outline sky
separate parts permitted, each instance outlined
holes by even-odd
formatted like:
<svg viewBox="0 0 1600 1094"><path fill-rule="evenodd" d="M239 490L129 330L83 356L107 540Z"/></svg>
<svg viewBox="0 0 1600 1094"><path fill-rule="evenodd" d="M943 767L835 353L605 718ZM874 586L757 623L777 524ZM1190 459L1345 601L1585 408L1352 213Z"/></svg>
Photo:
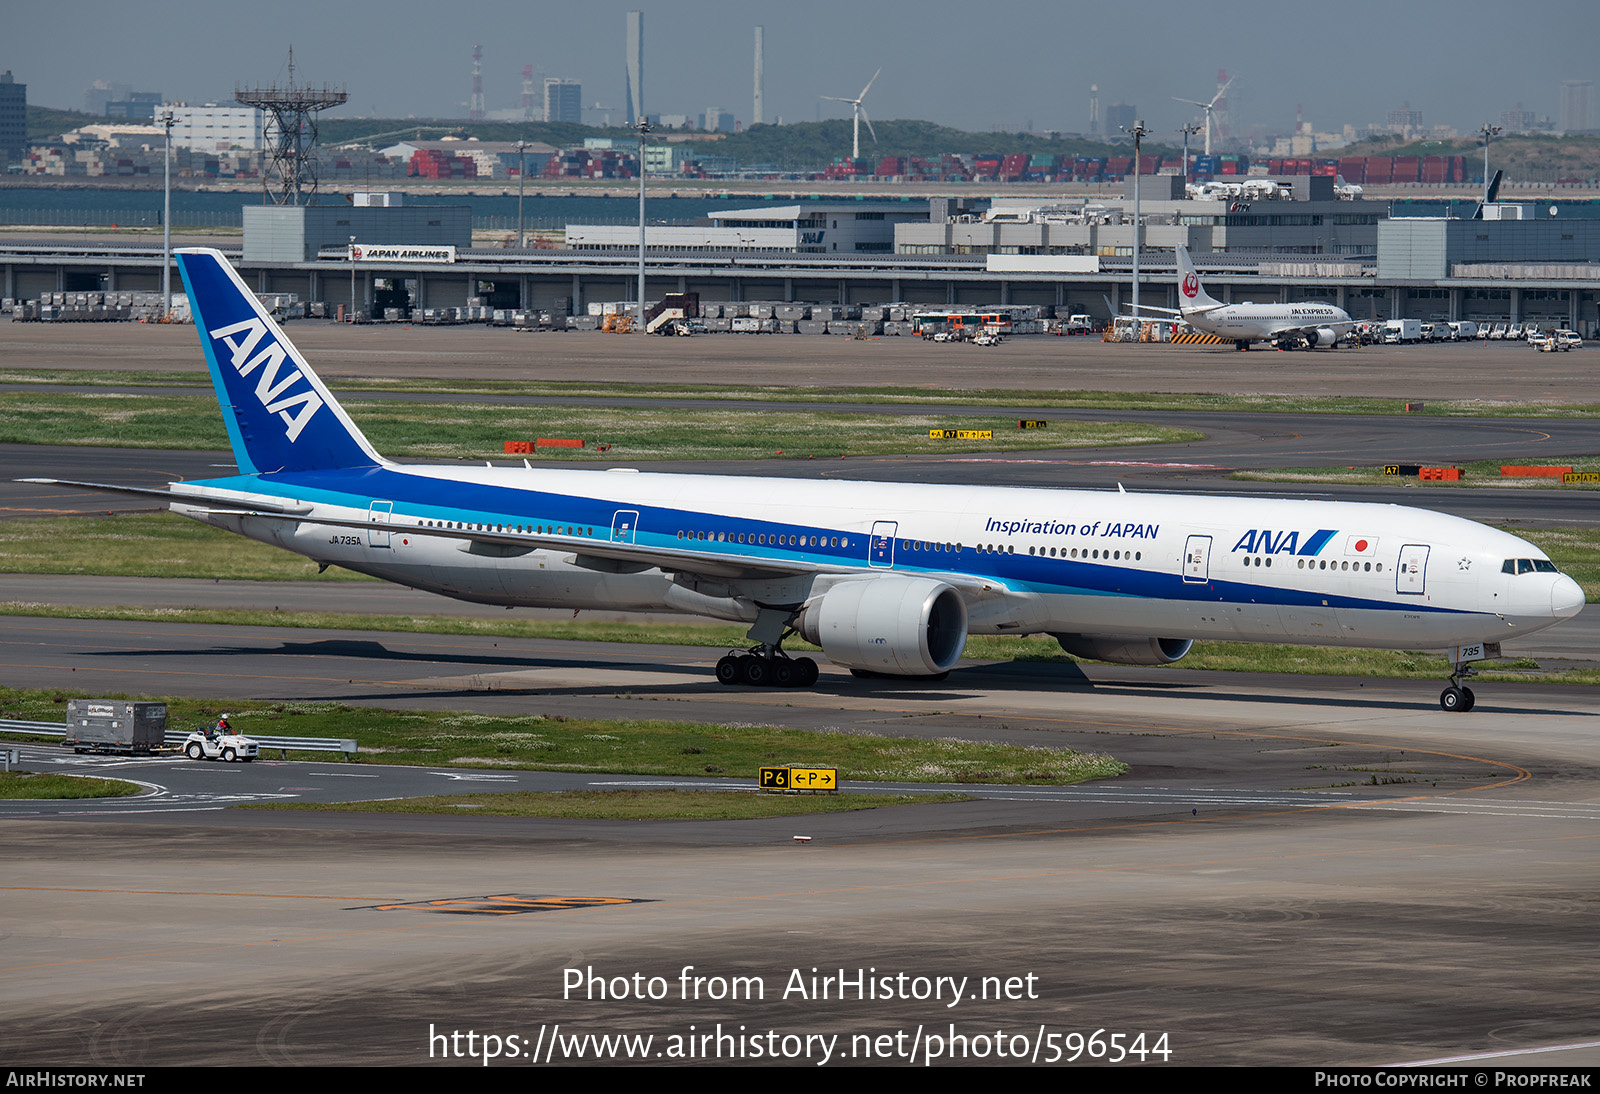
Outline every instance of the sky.
<svg viewBox="0 0 1600 1094"><path fill-rule="evenodd" d="M1098 84L1102 110L1118 101L1133 103L1158 139L1199 114L1173 96L1206 101L1215 92L1219 68L1238 78L1229 94L1235 125L1288 133L1299 105L1318 131L1377 123L1405 102L1426 122L1473 130L1517 104L1556 120L1561 80L1600 80L1600 4L1592 0L1549 0L1526 10L1487 0L1349 0L1311 4L1290 0L1143 0L1142 4L927 0L808 0L804 3L716 0L548 3L543 0L477 0L463 7L413 0L362 2L191 0L78 0L69 6L10 3L0 41L0 66L28 85L29 103L81 110L84 90L99 79L191 102L230 101L234 88L285 81L288 50L293 45L297 82L344 85L350 104L328 116L461 117L468 113L473 45L482 43L484 92L489 111L520 105L522 70L582 81L585 106L608 105L622 121L625 12L644 11L646 111L691 115L719 106L747 123L752 115L753 26L765 26L766 120L802 121L848 116L848 107L820 96L853 96L882 68L864 104L871 119L918 118L969 130L1087 131L1089 86Z"/></svg>

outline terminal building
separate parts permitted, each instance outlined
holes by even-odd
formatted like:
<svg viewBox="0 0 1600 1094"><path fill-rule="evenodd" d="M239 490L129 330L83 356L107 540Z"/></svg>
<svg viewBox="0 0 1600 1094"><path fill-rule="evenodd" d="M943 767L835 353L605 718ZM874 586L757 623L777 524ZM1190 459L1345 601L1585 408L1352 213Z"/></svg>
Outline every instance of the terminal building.
<svg viewBox="0 0 1600 1094"><path fill-rule="evenodd" d="M1268 199L1149 199L1140 265L1141 303L1177 307L1173 247L1188 245L1212 295L1225 302L1315 301L1338 305L1358 320L1400 318L1536 323L1594 335L1600 323L1600 219L1584 216L1585 202L1493 205L1484 218L1388 217L1385 203L1325 196L1314 191ZM1133 233L1130 201L997 201L981 212L954 199L878 202L831 198L720 210L705 225L649 226L646 241L646 300L692 291L705 303L752 301L847 305L893 303L942 307L1035 306L1105 319L1124 310L1131 290ZM636 300L638 229L635 225L570 225L566 250L473 248L469 207L326 205L248 208L244 244L230 252L247 283L261 292L292 293L308 303L351 304L367 309L384 286L404 285L414 307L447 308L473 305L582 315L590 303ZM160 249L0 247L1 296L13 300L36 299L48 292L152 290L160 285ZM448 258L429 262L350 259L352 235L358 244L447 249Z"/></svg>
<svg viewBox="0 0 1600 1094"><path fill-rule="evenodd" d="M1225 186L1204 186L1205 197L1187 199L1178 176L1153 176L1143 180L1139 214L1144 224L1143 245L1157 261L1181 242L1193 252L1251 256L1306 255L1372 258L1376 252L1378 222L1387 215L1389 203L1337 196L1333 177L1303 176L1249 179ZM896 229L897 254L1079 254L1132 257L1134 211L1131 179L1121 200L1085 198L1044 203L1037 198L996 198L985 212L975 213L959 202L935 203L927 222Z"/></svg>
<svg viewBox="0 0 1600 1094"><path fill-rule="evenodd" d="M753 252L824 255L869 255L894 253L901 226L926 224L930 214L927 200L882 201L819 201L724 210L713 213L703 225L646 225L644 247L648 253L699 254ZM587 253L637 253L640 241L637 224L595 225L570 224L565 232L568 250Z"/></svg>

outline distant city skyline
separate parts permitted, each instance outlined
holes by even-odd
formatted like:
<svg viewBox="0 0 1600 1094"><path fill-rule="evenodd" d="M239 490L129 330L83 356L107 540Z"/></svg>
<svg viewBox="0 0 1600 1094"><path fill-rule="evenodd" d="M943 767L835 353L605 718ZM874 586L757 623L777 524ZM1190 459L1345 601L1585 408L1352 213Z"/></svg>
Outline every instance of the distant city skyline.
<svg viewBox="0 0 1600 1094"><path fill-rule="evenodd" d="M1072 10L1038 0L997 0L979 10L948 0L903 4L816 0L803 7L764 1L674 0L653 7L635 0L574 6L486 0L441 22L436 4L396 0L374 11L285 0L269 7L157 0L131 19L125 3L83 0L65 25L61 9L22 4L9 13L0 64L27 86L31 104L77 109L96 81L159 89L171 100L230 102L234 87L285 81L288 48L294 46L297 81L347 86L350 104L328 116L467 118L472 98L472 46L480 41L486 112L521 111L523 70L582 84L586 114L601 106L617 124L627 113L624 52L628 11L644 13L643 67L651 72L646 112L696 114L703 103L721 103L745 126L752 120L751 43L755 26L765 26L763 112L792 121L848 117L849 108L820 97L854 95L878 67L883 69L865 104L873 120L919 119L968 130L1090 131L1090 86L1098 85L1101 103L1136 103L1154 139L1168 140L1200 111L1173 98L1209 100L1220 68L1238 79L1228 94L1233 132L1294 130L1298 103L1317 132L1381 124L1396 110L1420 111L1426 126L1446 125L1467 133L1515 108L1555 119L1562 111L1561 88L1600 77L1593 51L1600 6L1577 0L1541 4L1532 32L1506 33L1504 6L1483 0L1418 0L1400 5L1354 0L1335 6L1240 0L1208 4L1155 0L1140 9L1136 23L1108 9Z"/></svg>

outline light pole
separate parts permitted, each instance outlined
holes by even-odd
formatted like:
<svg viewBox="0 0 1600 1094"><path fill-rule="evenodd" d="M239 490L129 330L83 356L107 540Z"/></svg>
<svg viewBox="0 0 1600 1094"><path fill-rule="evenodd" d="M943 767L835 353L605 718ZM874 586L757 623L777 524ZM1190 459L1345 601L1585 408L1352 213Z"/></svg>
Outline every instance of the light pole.
<svg viewBox="0 0 1600 1094"><path fill-rule="evenodd" d="M525 248L525 238L523 208L525 169L525 138L518 138L519 169L518 216L517 248L521 249Z"/></svg>
<svg viewBox="0 0 1600 1094"><path fill-rule="evenodd" d="M1490 183L1489 168L1489 146L1493 136L1501 132L1501 127L1486 124L1479 129L1483 137L1484 149L1484 201L1487 205L1489 198L1489 187Z"/></svg>
<svg viewBox="0 0 1600 1094"><path fill-rule="evenodd" d="M174 117L170 107L162 110L160 120L165 132L164 171L163 248L162 291L163 295L163 319L171 313L171 296L170 275L171 269L170 194L171 132L174 122Z"/></svg>
<svg viewBox="0 0 1600 1094"><path fill-rule="evenodd" d="M646 234L645 211L645 153L646 137L653 127L642 118L634 126L639 135L639 152L638 161L639 185L638 288L637 310L639 333L645 333L645 260Z"/></svg>
<svg viewBox="0 0 1600 1094"><path fill-rule="evenodd" d="M352 235L349 237L350 247L350 273L351 277L350 292L350 306L348 322L355 323L356 300L355 298L356 274L355 264L356 260L356 236Z"/></svg>
<svg viewBox="0 0 1600 1094"><path fill-rule="evenodd" d="M1200 132L1203 126L1198 123L1191 123L1180 126L1179 132L1183 135L1183 181L1186 192L1189 182L1189 165L1188 142L1191 135Z"/></svg>
<svg viewBox="0 0 1600 1094"><path fill-rule="evenodd" d="M1136 121L1133 127L1119 127L1133 137L1135 149L1134 166L1134 228L1133 261L1132 305L1136 318L1139 312L1141 241L1142 227L1140 208L1140 177L1142 136L1149 132L1142 119Z"/></svg>

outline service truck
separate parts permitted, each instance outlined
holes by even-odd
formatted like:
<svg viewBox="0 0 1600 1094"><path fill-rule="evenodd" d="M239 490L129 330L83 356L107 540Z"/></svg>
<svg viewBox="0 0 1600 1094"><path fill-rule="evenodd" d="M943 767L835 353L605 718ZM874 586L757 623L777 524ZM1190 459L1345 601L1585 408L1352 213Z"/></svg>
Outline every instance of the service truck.
<svg viewBox="0 0 1600 1094"><path fill-rule="evenodd" d="M1388 319L1384 325L1384 339L1385 344L1410 343L1422 341L1422 324L1420 320L1410 319Z"/></svg>

